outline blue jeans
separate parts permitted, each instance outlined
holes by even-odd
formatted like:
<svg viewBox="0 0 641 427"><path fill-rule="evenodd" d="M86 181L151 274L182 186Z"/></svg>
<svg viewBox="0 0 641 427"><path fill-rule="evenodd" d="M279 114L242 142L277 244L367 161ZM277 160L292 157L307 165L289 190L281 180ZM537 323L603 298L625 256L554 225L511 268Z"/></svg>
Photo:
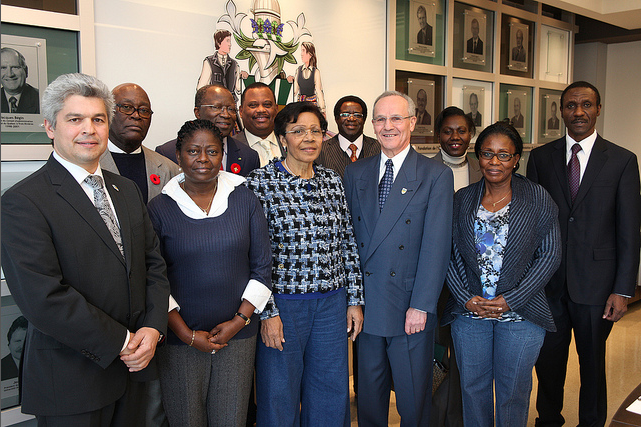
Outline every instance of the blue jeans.
<svg viewBox="0 0 641 427"><path fill-rule="evenodd" d="M458 315L452 325L452 334L461 380L464 426L469 427L477 426L488 427L494 426L493 380L495 385L496 405L496 426L518 427L527 425L530 392L532 387L532 370L537 358L545 336L544 329L527 321L513 322L502 322L474 319Z"/></svg>
<svg viewBox="0 0 641 427"><path fill-rule="evenodd" d="M326 298L303 300L276 298L276 303L280 312L284 335L283 351L266 347L259 338L257 346L256 369L257 426L350 426L348 378L348 360L346 310L346 291L342 289L337 293Z"/></svg>

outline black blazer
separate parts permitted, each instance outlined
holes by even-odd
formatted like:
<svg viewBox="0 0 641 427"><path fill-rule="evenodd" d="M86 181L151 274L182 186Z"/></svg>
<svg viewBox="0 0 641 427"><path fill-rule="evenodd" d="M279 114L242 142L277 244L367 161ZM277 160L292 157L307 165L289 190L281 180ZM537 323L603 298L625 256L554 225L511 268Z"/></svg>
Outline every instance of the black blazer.
<svg viewBox="0 0 641 427"><path fill-rule="evenodd" d="M417 43L427 45L432 45L432 26L428 23L424 32L422 29L418 31L417 36Z"/></svg>
<svg viewBox="0 0 641 427"><path fill-rule="evenodd" d="M559 218L563 248L563 255L561 265L548 284L546 290L548 297L555 298L561 295L566 284L570 299L578 304L603 305L611 293L634 296L639 263L640 240L639 235L641 207L639 173L636 156L631 152L597 136L575 202L571 203L566 164L566 138L564 137L533 150L530 155L527 170L527 177L540 184L548 191L559 208Z"/></svg>
<svg viewBox="0 0 641 427"><path fill-rule="evenodd" d="M128 330L134 332L143 327L151 327L166 333L169 285L165 275L165 263L159 252L159 244L138 188L131 180L103 170L103 176L120 224L125 257L121 253L97 210L72 175L52 155L45 166L8 190L2 197L2 264L10 291L29 324L23 358L22 385L23 413L55 416L88 412L111 404L123 395L129 377L136 382L156 378L155 359L145 370L131 374L119 357Z"/></svg>
<svg viewBox="0 0 641 427"><path fill-rule="evenodd" d="M479 38L478 38L475 50L474 47L473 38L471 38L467 40L467 47L466 51L467 53L483 55L483 41Z"/></svg>
<svg viewBox="0 0 641 427"><path fill-rule="evenodd" d="M323 142L320 155L315 162L327 168L336 171L343 179L345 167L349 164L352 163L349 155L342 149L338 140L338 135L337 135ZM363 145L360 153L358 157L359 160L368 157L376 155L380 153L380 144L376 139L363 135Z"/></svg>
<svg viewBox="0 0 641 427"><path fill-rule="evenodd" d="M225 171L233 172L245 177L253 170L260 167L260 161L258 153L247 145L240 142L229 136L226 138L227 158L227 162L225 166ZM177 163L176 152L176 139L174 139L156 147L155 151ZM234 166L235 163L238 167Z"/></svg>
<svg viewBox="0 0 641 427"><path fill-rule="evenodd" d="M39 101L39 91L30 85L25 83L25 85L21 94L17 107L17 113L34 114L40 114ZM1 113L9 113L9 106L4 88L2 87L0 96L1 100Z"/></svg>

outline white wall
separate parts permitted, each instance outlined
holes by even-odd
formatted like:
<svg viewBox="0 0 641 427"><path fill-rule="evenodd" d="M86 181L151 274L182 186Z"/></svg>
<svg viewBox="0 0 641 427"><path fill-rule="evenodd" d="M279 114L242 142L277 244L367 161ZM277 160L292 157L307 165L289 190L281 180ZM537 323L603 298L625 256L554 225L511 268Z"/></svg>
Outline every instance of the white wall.
<svg viewBox="0 0 641 427"><path fill-rule="evenodd" d="M193 119L194 93L204 58L214 52L212 35L217 28L218 18L225 13L226 0L95 0L96 59L97 76L111 88L126 81L137 83L148 92L154 112L151 127L144 144L151 148L173 138L184 121ZM296 20L301 11L306 16L306 26L313 36L300 39L314 42L327 105L327 115L331 130L337 132L332 112L335 102L344 95L355 94L363 98L370 109L376 97L385 89L386 13L386 0L364 0L357 2L337 0L280 0L281 22ZM251 0L234 0L237 10L250 15ZM286 64L285 73L292 75L297 65ZM248 71L248 60L239 61L242 70ZM373 136L369 119L364 132ZM233 40L232 57L240 50ZM299 50L295 54L297 62L301 63ZM229 28L223 22L218 28Z"/></svg>

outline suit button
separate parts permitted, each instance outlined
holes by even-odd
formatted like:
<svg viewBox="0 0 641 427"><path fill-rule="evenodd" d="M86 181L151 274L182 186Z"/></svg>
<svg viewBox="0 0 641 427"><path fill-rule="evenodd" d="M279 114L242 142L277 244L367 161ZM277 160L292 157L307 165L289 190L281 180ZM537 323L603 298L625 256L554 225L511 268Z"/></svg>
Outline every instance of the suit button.
<svg viewBox="0 0 641 427"><path fill-rule="evenodd" d="M364 243L362 241L361 243L361 247L364 247Z"/></svg>
<svg viewBox="0 0 641 427"><path fill-rule="evenodd" d="M366 276L370 276L372 274L368 271L366 271L365 274Z"/></svg>
<svg viewBox="0 0 641 427"><path fill-rule="evenodd" d="M569 220L569 222L574 222L574 217L570 217Z"/></svg>
<svg viewBox="0 0 641 427"><path fill-rule="evenodd" d="M405 224L410 224L411 222L410 218L409 220L408 218L405 222L407 223Z"/></svg>
<svg viewBox="0 0 641 427"><path fill-rule="evenodd" d="M131 319L130 318L130 314L127 314L126 317L127 320Z"/></svg>
<svg viewBox="0 0 641 427"><path fill-rule="evenodd" d="M397 274L393 271L391 271L390 274L391 277L395 277L396 275Z"/></svg>
<svg viewBox="0 0 641 427"><path fill-rule="evenodd" d="M404 250L404 245L400 245L399 248L399 250Z"/></svg>

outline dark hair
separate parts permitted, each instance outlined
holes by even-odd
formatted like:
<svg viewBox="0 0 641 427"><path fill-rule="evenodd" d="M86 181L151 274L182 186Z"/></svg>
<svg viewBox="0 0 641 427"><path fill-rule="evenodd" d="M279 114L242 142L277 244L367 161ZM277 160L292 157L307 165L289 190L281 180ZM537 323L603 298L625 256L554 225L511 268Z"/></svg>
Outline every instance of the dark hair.
<svg viewBox="0 0 641 427"><path fill-rule="evenodd" d="M310 58L309 65L312 67L317 68L317 60L315 47L313 43L311 42L302 42L302 48L303 46L310 56Z"/></svg>
<svg viewBox="0 0 641 427"><path fill-rule="evenodd" d="M518 154L521 158L523 150L523 141L518 131L510 124L508 119L501 121L499 121L485 128L480 134L475 144L474 149L477 159L480 159L480 152L483 144L488 137L495 135L503 135L508 137L512 142L515 148L515 154ZM514 173L518 170L519 166L518 161L515 168L511 171Z"/></svg>
<svg viewBox="0 0 641 427"><path fill-rule="evenodd" d="M9 329L7 334L7 338L8 342L10 342L12 336L17 329L28 329L28 323L27 319L23 316L18 316L12 323Z"/></svg>
<svg viewBox="0 0 641 427"><path fill-rule="evenodd" d="M584 81L578 81L571 84L565 88L561 95L561 109L563 109L564 103L564 98L567 92L572 89L577 88L588 88L594 91L596 95L596 102L597 106L601 106L601 98L598 89L593 85L588 82Z"/></svg>
<svg viewBox="0 0 641 427"><path fill-rule="evenodd" d="M422 5L420 5L417 10L417 16L418 14L418 13L422 11L425 15L427 15L426 8Z"/></svg>
<svg viewBox="0 0 641 427"><path fill-rule="evenodd" d="M197 108L201 106L203 101L203 99L206 95L207 91L211 88L216 87L222 88L228 91L229 91L226 87L220 84L210 84L203 86L197 90L195 97L195 107Z"/></svg>
<svg viewBox="0 0 641 427"><path fill-rule="evenodd" d="M347 102L353 102L358 104L361 106L363 113L363 120L367 119L367 106L365 102L360 98L356 96L352 95L348 95L343 97L339 99L335 105L334 110L334 118L339 118L340 110L343 104Z"/></svg>
<svg viewBox="0 0 641 427"><path fill-rule="evenodd" d="M227 30L219 30L214 33L214 35L215 49L218 50L220 46L220 43L227 37L231 36L231 32Z"/></svg>
<svg viewBox="0 0 641 427"><path fill-rule="evenodd" d="M260 82L254 82L245 88L241 95L241 105L243 104L245 99L245 95L249 90L253 89L268 88L272 95L274 99L274 103L276 104L276 99L275 95L273 91L269 86L264 83Z"/></svg>
<svg viewBox="0 0 641 427"><path fill-rule="evenodd" d="M222 146L223 142L223 138L220 131L211 121L202 119L195 119L184 123L178 132L176 143L176 150L179 151L181 150L183 142L188 138L192 136L196 131L202 130L209 131Z"/></svg>
<svg viewBox="0 0 641 427"><path fill-rule="evenodd" d="M476 133L476 128L474 123L471 117L465 114L463 110L455 106L449 106L439 113L435 120L435 132L438 136L442 127L444 120L449 117L455 116L459 116L463 117L466 121L467 126L469 131L473 137Z"/></svg>
<svg viewBox="0 0 641 427"><path fill-rule="evenodd" d="M274 133L278 136L286 136L286 125L289 123L296 123L300 115L300 114L308 112L315 114L319 120L321 128L324 133L327 129L328 125L327 121L318 106L314 103L306 101L296 102L286 105L276 116L274 122Z"/></svg>

